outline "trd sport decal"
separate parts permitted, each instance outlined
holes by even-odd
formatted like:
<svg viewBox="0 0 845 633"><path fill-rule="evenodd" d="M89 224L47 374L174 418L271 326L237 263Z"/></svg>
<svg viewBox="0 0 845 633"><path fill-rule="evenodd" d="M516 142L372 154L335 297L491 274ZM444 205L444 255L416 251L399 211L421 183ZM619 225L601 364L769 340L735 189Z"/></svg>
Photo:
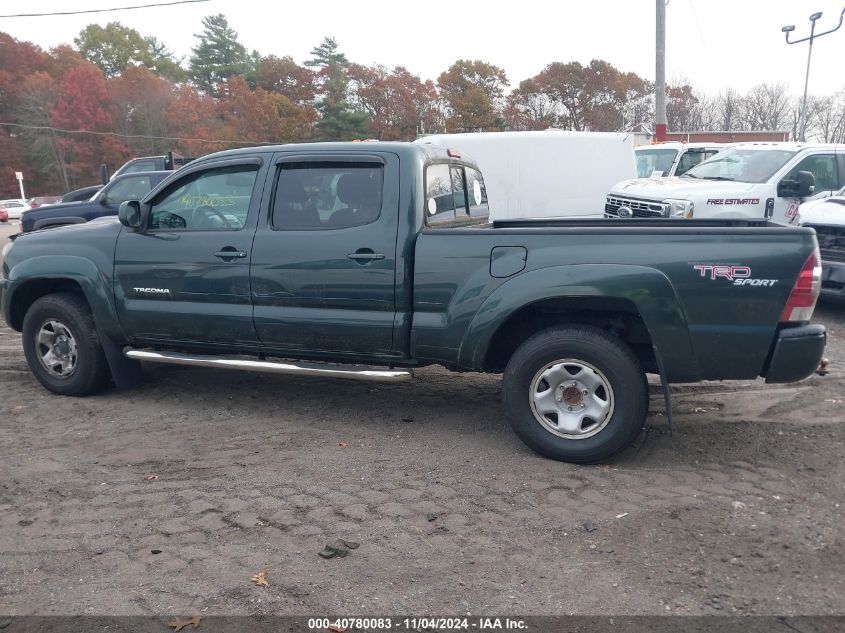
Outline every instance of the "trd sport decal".
<svg viewBox="0 0 845 633"><path fill-rule="evenodd" d="M774 286L779 281L776 279L770 279L752 278L752 272L751 267L740 265L702 264L694 264L693 268L699 272L701 277L713 280L720 279L727 279L732 285L739 286Z"/></svg>

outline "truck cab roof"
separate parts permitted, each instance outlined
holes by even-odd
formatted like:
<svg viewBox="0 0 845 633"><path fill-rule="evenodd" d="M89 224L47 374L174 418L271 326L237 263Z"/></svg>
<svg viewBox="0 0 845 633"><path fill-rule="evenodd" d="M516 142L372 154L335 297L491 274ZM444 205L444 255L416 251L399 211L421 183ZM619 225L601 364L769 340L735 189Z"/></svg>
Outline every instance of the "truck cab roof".
<svg viewBox="0 0 845 633"><path fill-rule="evenodd" d="M845 145L839 144L810 143L804 142L744 142L734 144L731 148L736 148L751 149L767 151L790 151L797 152L805 150L828 150L832 152L845 153Z"/></svg>

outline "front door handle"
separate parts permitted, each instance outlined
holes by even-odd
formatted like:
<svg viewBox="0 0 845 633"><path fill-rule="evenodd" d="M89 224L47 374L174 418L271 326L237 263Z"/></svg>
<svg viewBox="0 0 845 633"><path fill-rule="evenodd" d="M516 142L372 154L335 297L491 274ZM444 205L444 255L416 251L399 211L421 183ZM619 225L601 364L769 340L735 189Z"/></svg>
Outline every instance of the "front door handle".
<svg viewBox="0 0 845 633"><path fill-rule="evenodd" d="M247 257L247 253L237 250L233 247L225 247L222 249L214 253L214 256L222 259L232 261L236 259L243 258Z"/></svg>
<svg viewBox="0 0 845 633"><path fill-rule="evenodd" d="M381 260L385 259L385 255L381 253L377 253L369 249L360 249L355 252L347 255L347 258L360 263L366 263L372 261Z"/></svg>

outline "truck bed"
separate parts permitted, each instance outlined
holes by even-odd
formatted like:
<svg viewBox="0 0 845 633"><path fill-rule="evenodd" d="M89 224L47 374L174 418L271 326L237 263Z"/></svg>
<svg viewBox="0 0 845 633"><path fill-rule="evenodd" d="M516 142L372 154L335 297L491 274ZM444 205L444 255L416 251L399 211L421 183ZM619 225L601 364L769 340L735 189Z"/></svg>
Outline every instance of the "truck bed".
<svg viewBox="0 0 845 633"><path fill-rule="evenodd" d="M643 326L650 334L639 341L645 354L653 345L659 348L670 382L691 382L703 379L751 379L763 375L786 301L802 267L815 247L814 230L754 220L632 220L623 223L605 220L502 220L480 227L423 230L415 243L413 352L421 358L447 363L450 349L459 348L459 366L489 369L497 364L488 351L497 334L488 329L517 327L520 322L548 319L560 314L577 315L577 321L607 325L606 313L615 313L622 329Z"/></svg>

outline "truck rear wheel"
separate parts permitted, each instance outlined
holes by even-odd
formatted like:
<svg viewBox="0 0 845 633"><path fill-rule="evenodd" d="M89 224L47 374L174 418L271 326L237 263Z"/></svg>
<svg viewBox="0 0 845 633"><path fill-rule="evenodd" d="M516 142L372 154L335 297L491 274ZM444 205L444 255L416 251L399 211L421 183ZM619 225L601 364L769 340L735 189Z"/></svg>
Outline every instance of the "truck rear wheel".
<svg viewBox="0 0 845 633"><path fill-rule="evenodd" d="M633 352L622 341L600 329L588 326L553 327L537 333L522 344L511 357L503 376L503 397L513 429L527 445L542 455L558 460L576 463L592 463L608 458L629 446L641 430L646 418L648 406L648 392L645 374Z"/></svg>
<svg viewBox="0 0 845 633"><path fill-rule="evenodd" d="M86 396L101 390L107 385L110 375L106 359L99 341L92 315L86 301L72 293L57 293L42 297L35 301L25 315L22 328L23 348L28 365L39 382L50 391L61 395Z"/></svg>

